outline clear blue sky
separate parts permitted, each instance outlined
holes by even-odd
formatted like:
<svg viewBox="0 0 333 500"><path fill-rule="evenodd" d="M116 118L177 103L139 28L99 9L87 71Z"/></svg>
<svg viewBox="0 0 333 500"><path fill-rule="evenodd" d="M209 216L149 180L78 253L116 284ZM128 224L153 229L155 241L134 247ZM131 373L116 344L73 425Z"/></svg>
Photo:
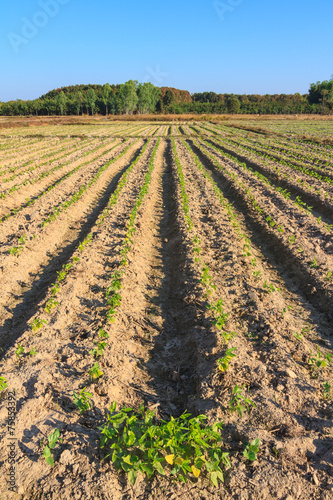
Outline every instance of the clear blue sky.
<svg viewBox="0 0 333 500"><path fill-rule="evenodd" d="M52 89L68 85L94 83L121 83L131 79L149 81L159 86L171 86L192 92L213 91L220 93L306 93L311 82L330 78L333 73L333 0L220 0L169 0L164 2L97 0L11 0L2 2L0 24L0 58L1 64L0 101L15 99L34 99Z"/></svg>

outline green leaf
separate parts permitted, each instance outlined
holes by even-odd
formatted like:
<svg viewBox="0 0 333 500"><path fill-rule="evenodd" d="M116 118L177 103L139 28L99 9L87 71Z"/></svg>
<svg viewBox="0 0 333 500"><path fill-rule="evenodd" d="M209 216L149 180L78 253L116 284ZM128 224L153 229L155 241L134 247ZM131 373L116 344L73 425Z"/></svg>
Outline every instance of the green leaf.
<svg viewBox="0 0 333 500"><path fill-rule="evenodd" d="M142 464L141 463L140 468L141 471L146 473L148 477L148 480L154 473L154 468L151 466L147 464Z"/></svg>
<svg viewBox="0 0 333 500"><path fill-rule="evenodd" d="M160 462L158 461L154 461L153 464L153 466L158 473L162 475L165 475L165 472Z"/></svg>
<svg viewBox="0 0 333 500"><path fill-rule="evenodd" d="M51 454L50 448L47 446L45 446L43 453L43 455L47 463L51 466L55 465L54 464L54 460Z"/></svg>
<svg viewBox="0 0 333 500"><path fill-rule="evenodd" d="M217 486L218 488L217 472L215 471L210 474L210 479L216 488Z"/></svg>
<svg viewBox="0 0 333 500"><path fill-rule="evenodd" d="M52 456L48 457L46 459L47 464L51 466L52 468L54 465L54 460Z"/></svg>
<svg viewBox="0 0 333 500"><path fill-rule="evenodd" d="M137 471L133 470L132 470L128 472L128 478L131 485L134 486L137 479L138 473Z"/></svg>
<svg viewBox="0 0 333 500"><path fill-rule="evenodd" d="M60 432L59 429L56 428L53 433L51 433L48 437L49 448L52 449L55 447L60 436Z"/></svg>

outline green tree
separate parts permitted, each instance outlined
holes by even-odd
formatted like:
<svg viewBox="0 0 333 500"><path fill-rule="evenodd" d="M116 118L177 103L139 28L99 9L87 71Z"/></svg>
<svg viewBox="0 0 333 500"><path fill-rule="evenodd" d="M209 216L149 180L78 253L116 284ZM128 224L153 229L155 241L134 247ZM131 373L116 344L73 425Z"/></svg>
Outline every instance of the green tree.
<svg viewBox="0 0 333 500"><path fill-rule="evenodd" d="M228 113L235 114L239 113L240 109L240 103L239 99L235 96L230 96L227 100L227 107Z"/></svg>
<svg viewBox="0 0 333 500"><path fill-rule="evenodd" d="M84 100L83 95L81 91L80 91L75 94L74 103L75 112L79 115L83 106Z"/></svg>
<svg viewBox="0 0 333 500"><path fill-rule="evenodd" d="M330 115L332 110L333 110L333 88L328 94L326 98L326 106L327 106L329 111L329 115Z"/></svg>
<svg viewBox="0 0 333 500"><path fill-rule="evenodd" d="M90 88L87 94L87 103L88 105L91 110L91 114L94 115L94 111L96 103L97 97L95 92L93 88Z"/></svg>
<svg viewBox="0 0 333 500"><path fill-rule="evenodd" d="M148 83L139 84L138 89L138 112L141 114L147 114L152 113L156 110L156 106L160 96L160 89L152 84L153 83L148 82Z"/></svg>
<svg viewBox="0 0 333 500"><path fill-rule="evenodd" d="M61 115L64 115L65 110L67 101L66 96L62 90L58 95L56 99L57 107Z"/></svg>
<svg viewBox="0 0 333 500"><path fill-rule="evenodd" d="M136 108L138 102L137 87L138 81L128 80L125 84L121 84L119 88L118 96L121 104L122 112L126 114L132 114Z"/></svg>
<svg viewBox="0 0 333 500"><path fill-rule="evenodd" d="M102 93L102 99L105 106L105 111L106 117L108 114L108 106L110 98L111 91L111 87L108 82L104 86L103 84Z"/></svg>
<svg viewBox="0 0 333 500"><path fill-rule="evenodd" d="M34 99L36 100L32 101L31 106L34 113L38 116L38 113L42 107L42 103L40 99Z"/></svg>
<svg viewBox="0 0 333 500"><path fill-rule="evenodd" d="M322 105L322 114L324 114L326 110L326 101L328 96L330 92L328 89L322 89L321 92L321 100L320 98Z"/></svg>

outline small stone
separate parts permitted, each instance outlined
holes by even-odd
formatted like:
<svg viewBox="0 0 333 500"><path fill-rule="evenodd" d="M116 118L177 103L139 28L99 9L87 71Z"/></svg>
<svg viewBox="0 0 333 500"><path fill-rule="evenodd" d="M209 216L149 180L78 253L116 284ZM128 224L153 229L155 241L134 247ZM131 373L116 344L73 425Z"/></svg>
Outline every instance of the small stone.
<svg viewBox="0 0 333 500"><path fill-rule="evenodd" d="M28 220L32 221L36 219L38 215L38 212L35 211L30 214L30 219Z"/></svg>
<svg viewBox="0 0 333 500"><path fill-rule="evenodd" d="M258 300L258 297L256 293L252 291L249 294L250 301L251 300L255 302L259 301Z"/></svg>
<svg viewBox="0 0 333 500"><path fill-rule="evenodd" d="M61 455L59 461L62 464L66 466L71 465L73 462L73 452L72 452L69 450L65 450Z"/></svg>
<svg viewBox="0 0 333 500"><path fill-rule="evenodd" d="M285 370L285 375L289 377L289 378L296 379L297 377L297 376L292 370L288 369Z"/></svg>
<svg viewBox="0 0 333 500"><path fill-rule="evenodd" d="M313 474L313 480L315 485L318 486L319 486L319 481L317 477L315 471Z"/></svg>

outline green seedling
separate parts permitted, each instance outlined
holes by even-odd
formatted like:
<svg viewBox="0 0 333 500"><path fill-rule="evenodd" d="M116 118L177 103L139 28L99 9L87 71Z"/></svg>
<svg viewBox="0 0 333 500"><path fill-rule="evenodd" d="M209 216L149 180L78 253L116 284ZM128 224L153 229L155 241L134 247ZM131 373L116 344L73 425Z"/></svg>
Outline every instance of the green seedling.
<svg viewBox="0 0 333 500"><path fill-rule="evenodd" d="M229 408L231 412L237 411L237 412L241 418L244 411L248 411L250 406L251 405L256 408L256 407L255 403L248 398L244 398L242 394L243 390L245 386L240 386L236 385L233 389L231 398L229 402Z"/></svg>
<svg viewBox="0 0 333 500"><path fill-rule="evenodd" d="M22 345L20 344L18 344L18 346L16 350L15 351L16 357L19 359L21 355L25 354L24 353L24 349Z"/></svg>
<svg viewBox="0 0 333 500"><path fill-rule="evenodd" d="M30 326L31 326L32 331L35 332L42 328L47 322L46 320L42 320L38 318L35 318L32 322Z"/></svg>
<svg viewBox="0 0 333 500"><path fill-rule="evenodd" d="M310 353L311 356L309 360L309 363L311 366L313 376L317 370L323 369L327 367L330 363L333 354L329 354L323 355L320 350L319 345L317 345L317 353L313 354L311 350Z"/></svg>
<svg viewBox="0 0 333 500"><path fill-rule="evenodd" d="M96 362L93 367L89 370L89 374L91 378L92 382L93 381L99 378L103 375L103 373L100 368L98 362Z"/></svg>
<svg viewBox="0 0 333 500"><path fill-rule="evenodd" d="M229 313L224 313L223 307L224 303L222 299L219 299L215 304L211 304L206 307L213 313L213 314L215 318L212 324L218 328L221 331L226 322L229 316Z"/></svg>
<svg viewBox="0 0 333 500"><path fill-rule="evenodd" d="M121 304L122 299L120 294L115 292L111 292L107 291L106 296L108 300L107 301L108 305L112 306L110 307L113 308L118 308Z"/></svg>
<svg viewBox="0 0 333 500"><path fill-rule="evenodd" d="M29 353L29 356L33 356L37 355L36 349L34 347L29 351L28 355Z"/></svg>
<svg viewBox="0 0 333 500"><path fill-rule="evenodd" d="M59 271L57 272L58 276L58 281L60 282L64 280L66 276L66 274L67 274L65 270L61 270L63 271Z"/></svg>
<svg viewBox="0 0 333 500"><path fill-rule="evenodd" d="M53 459L51 450L53 450L57 444L57 443L62 441L60 438L60 433L59 429L56 428L53 433L49 434L48 439L48 445L45 446L43 453L43 455L48 465L52 467L54 466L54 459Z"/></svg>
<svg viewBox="0 0 333 500"><path fill-rule="evenodd" d="M296 240L296 236L294 235L293 235L289 237L289 242L290 244L294 244Z"/></svg>
<svg viewBox="0 0 333 500"><path fill-rule="evenodd" d="M26 243L27 239L27 238L24 234L23 236L19 238L18 243L19 241L20 245L24 245Z"/></svg>
<svg viewBox="0 0 333 500"><path fill-rule="evenodd" d="M263 286L266 292L269 293L274 292L276 291L281 292L281 289L278 287L274 288L276 287L272 284L269 285L267 282L268 281L265 281Z"/></svg>
<svg viewBox="0 0 333 500"><path fill-rule="evenodd" d="M229 316L229 313L222 313L213 321L213 325L217 327L220 330L222 330Z"/></svg>
<svg viewBox="0 0 333 500"><path fill-rule="evenodd" d="M100 329L98 333L99 337L102 339L109 338L109 334L105 331L102 329Z"/></svg>
<svg viewBox="0 0 333 500"><path fill-rule="evenodd" d="M285 317L283 316L289 311L287 310L292 310L293 307L292 306L288 306L285 308L283 308L281 315L281 317Z"/></svg>
<svg viewBox="0 0 333 500"><path fill-rule="evenodd" d="M93 398L92 397L92 393L86 391L86 387L85 387L77 394L74 390L73 393L74 404L78 407L80 414L87 410L91 409L91 405L89 399Z"/></svg>
<svg viewBox="0 0 333 500"><path fill-rule="evenodd" d="M55 299L51 298L46 302L45 306L44 310L45 308L46 313L50 314L51 310L57 307L60 304Z"/></svg>
<svg viewBox="0 0 333 500"><path fill-rule="evenodd" d="M51 289L51 293L54 297L60 290L60 287L56 282Z"/></svg>
<svg viewBox="0 0 333 500"><path fill-rule="evenodd" d="M303 253L304 250L300 247L299 246L298 251L299 253Z"/></svg>
<svg viewBox="0 0 333 500"><path fill-rule="evenodd" d="M195 236L193 239L194 246L193 248L194 254L195 252L198 256L200 254L201 250L200 244L200 240L198 236Z"/></svg>
<svg viewBox="0 0 333 500"><path fill-rule="evenodd" d="M310 265L310 267L316 269L318 267L317 263L316 258L314 258Z"/></svg>
<svg viewBox="0 0 333 500"><path fill-rule="evenodd" d="M8 386L7 381L3 376L0 376L0 391L1 391L5 390Z"/></svg>
<svg viewBox="0 0 333 500"><path fill-rule="evenodd" d="M302 333L294 332L293 333L294 337L298 340L300 341L304 340L304 337Z"/></svg>
<svg viewBox="0 0 333 500"><path fill-rule="evenodd" d="M234 351L238 348L234 347L234 348L228 349L223 357L217 360L218 367L222 372L226 372L229 367L230 361L237 356L234 353Z"/></svg>
<svg viewBox="0 0 333 500"><path fill-rule="evenodd" d="M326 380L323 384L323 392L324 392L323 396L325 400L326 400L330 399L331 395L331 391L332 389L331 384L327 381Z"/></svg>
<svg viewBox="0 0 333 500"><path fill-rule="evenodd" d="M116 470L123 471L127 474L131 486L135 484L139 472L143 473L149 479L156 475L165 476L167 469L175 479L185 483L189 480L194 481L202 474L206 476L215 487L224 480L224 469L231 466L228 454L222 450L222 423L216 423L211 426L205 425L206 416L202 415L193 418L188 412L177 418L171 417L170 421L155 422L154 411L145 410L143 403L137 411L131 408L124 408L116 413L116 403L113 403L109 411L107 423L101 429L101 449L106 448L105 459L110 456Z"/></svg>
<svg viewBox="0 0 333 500"><path fill-rule="evenodd" d="M93 357L97 358L103 355L103 354L105 347L108 344L105 342L99 342L96 348L90 350L89 354L95 356Z"/></svg>
<svg viewBox="0 0 333 500"><path fill-rule="evenodd" d="M261 276L261 272L259 269L258 271L254 271L253 274L254 277L259 279Z"/></svg>
<svg viewBox="0 0 333 500"><path fill-rule="evenodd" d="M235 332L230 332L222 331L221 334L220 334L226 344L231 340L232 340L237 333Z"/></svg>
<svg viewBox="0 0 333 500"><path fill-rule="evenodd" d="M199 281L206 290L206 294L209 295L213 292L211 291L216 289L215 285L213 285L212 278L209 272L209 267L206 265L204 265L201 270L202 273Z"/></svg>
<svg viewBox="0 0 333 500"><path fill-rule="evenodd" d="M20 254L23 248L24 247L15 247L15 246L10 249L9 248L9 252L10 254L15 256Z"/></svg>
<svg viewBox="0 0 333 500"><path fill-rule="evenodd" d="M256 438L255 440L250 443L247 443L243 452L244 457L248 460L252 462L256 460L257 458L257 454L259 450L260 441L259 438Z"/></svg>
<svg viewBox="0 0 333 500"><path fill-rule="evenodd" d="M326 276L326 280L329 281L332 279L332 273L333 275L332 271L328 271Z"/></svg>

